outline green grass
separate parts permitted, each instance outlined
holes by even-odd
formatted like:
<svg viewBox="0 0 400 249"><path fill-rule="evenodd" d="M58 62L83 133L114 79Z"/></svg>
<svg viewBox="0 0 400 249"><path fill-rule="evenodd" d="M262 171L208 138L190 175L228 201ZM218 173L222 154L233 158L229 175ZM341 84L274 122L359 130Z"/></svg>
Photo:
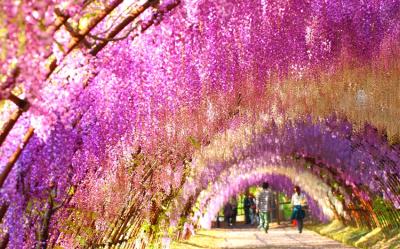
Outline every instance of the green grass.
<svg viewBox="0 0 400 249"><path fill-rule="evenodd" d="M354 246L358 248L379 249L391 249L400 248L400 232L398 228L385 235L381 229L377 228L371 231L366 229L360 228L351 227L343 225L340 221L335 220L328 224L319 224L315 225L307 226L307 228L321 234L348 245Z"/></svg>
<svg viewBox="0 0 400 249"><path fill-rule="evenodd" d="M212 248L211 245L215 247L216 249L223 241L223 236L220 235L221 231L209 230L199 230L201 231L197 231L195 236L193 236L188 240L178 241L174 241L171 246L171 249L183 249Z"/></svg>

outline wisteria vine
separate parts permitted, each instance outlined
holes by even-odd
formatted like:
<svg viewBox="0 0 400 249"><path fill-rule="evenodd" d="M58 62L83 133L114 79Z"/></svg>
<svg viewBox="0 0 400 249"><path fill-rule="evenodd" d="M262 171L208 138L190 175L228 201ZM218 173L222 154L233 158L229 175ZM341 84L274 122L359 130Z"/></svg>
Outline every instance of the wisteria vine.
<svg viewBox="0 0 400 249"><path fill-rule="evenodd" d="M14 95L30 104L13 119L15 123L0 148L0 170L5 171L28 131L34 129L34 135L30 138L1 188L2 234L11 247L42 248L58 245L66 247L104 246L121 243L133 243L137 247L160 243L160 237L178 235L186 227L193 225L193 208L210 186L219 186L231 170L236 173L276 167L289 168L307 172L319 179L344 210L336 214L349 223L357 222L350 219L352 210L361 209L372 214L366 227L399 225L400 192L399 188L400 150L398 145L399 129L392 121L400 119L399 81L400 1L298 1L208 1L178 1L174 0L152 1L51 1L11 1L0 4L1 77L2 125L15 109L9 98ZM375 210L376 200L383 201L390 211L390 219ZM222 200L233 191L229 183L215 199ZM290 185L285 177L273 176L277 186ZM235 178L238 186L246 186L247 179ZM310 200L318 217L321 207ZM215 211L221 203L217 202L207 208ZM356 78L365 72L363 80ZM391 92L379 90L379 85Z"/></svg>

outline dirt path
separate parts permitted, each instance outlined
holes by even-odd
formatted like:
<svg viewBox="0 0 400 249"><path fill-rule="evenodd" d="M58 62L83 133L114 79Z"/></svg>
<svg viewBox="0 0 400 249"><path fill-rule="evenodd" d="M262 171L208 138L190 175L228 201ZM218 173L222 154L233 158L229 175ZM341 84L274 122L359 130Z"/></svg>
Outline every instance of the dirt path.
<svg viewBox="0 0 400 249"><path fill-rule="evenodd" d="M343 249L352 248L330 239L308 230L304 230L302 234L299 234L296 229L289 227L275 227L269 230L268 234L253 228L240 227L242 228L226 229L216 229L199 231L197 235L191 238L190 240L179 243L174 243L172 247L173 249L194 248L211 248L248 249L254 248L261 249L314 249L318 248L323 249Z"/></svg>

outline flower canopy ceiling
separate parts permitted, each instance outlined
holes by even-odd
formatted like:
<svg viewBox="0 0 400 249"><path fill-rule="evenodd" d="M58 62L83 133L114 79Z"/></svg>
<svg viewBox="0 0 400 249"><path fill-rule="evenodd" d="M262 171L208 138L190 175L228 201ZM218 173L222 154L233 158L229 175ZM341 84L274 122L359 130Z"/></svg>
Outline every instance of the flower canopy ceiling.
<svg viewBox="0 0 400 249"><path fill-rule="evenodd" d="M400 225L400 83L400 0L368 0L362 1L310 0L212 0L58 0L20 1L0 2L0 93L1 97L0 172L0 208L2 243L12 248L50 247L61 246L65 248L102 246L125 243L137 248L159 243L162 236L178 236L194 226L209 226L211 219L229 197L263 181L269 181L275 189L290 194L293 184L301 185L306 192L313 215L322 220L338 218L348 223L372 228Z"/></svg>

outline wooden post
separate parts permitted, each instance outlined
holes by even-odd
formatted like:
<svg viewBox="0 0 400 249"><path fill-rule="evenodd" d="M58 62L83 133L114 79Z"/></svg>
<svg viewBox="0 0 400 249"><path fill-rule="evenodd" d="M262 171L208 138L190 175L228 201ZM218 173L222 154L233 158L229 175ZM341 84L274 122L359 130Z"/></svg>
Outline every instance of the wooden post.
<svg viewBox="0 0 400 249"><path fill-rule="evenodd" d="M13 112L10 118L4 125L0 133L0 146L2 145L6 138L9 133L14 126L18 119L21 115L23 111L23 110L18 108L17 110Z"/></svg>
<svg viewBox="0 0 400 249"><path fill-rule="evenodd" d="M30 127L24 137L22 143L22 145L17 148L17 149L10 158L8 162L4 168L3 172L1 172L0 177L0 188L2 187L7 177L11 171L14 165L18 159L22 151L25 147L34 133L34 129L31 127Z"/></svg>
<svg viewBox="0 0 400 249"><path fill-rule="evenodd" d="M116 25L106 37L106 38L94 47L90 52L91 55L96 56L98 52L108 44L109 40L111 40L120 32L133 21L142 13L153 4L157 3L159 1L151 0L147 0L147 1L143 3L144 4L135 9L131 12L129 14L120 24Z"/></svg>
<svg viewBox="0 0 400 249"><path fill-rule="evenodd" d="M19 97L11 93L8 99L11 101L21 109L24 111L26 111L29 107L30 106L27 100L19 98Z"/></svg>
<svg viewBox="0 0 400 249"><path fill-rule="evenodd" d="M51 192L50 194L47 203L47 208L45 211L41 223L42 221L41 227L38 234L38 239L36 247L36 249L46 249L48 244L49 233L50 223L52 217L55 211L54 206L54 202L53 197Z"/></svg>
<svg viewBox="0 0 400 249"><path fill-rule="evenodd" d="M17 110L13 112L10 118L4 125L0 133L0 146L2 145L6 138L9 133L17 121L24 111L28 110L29 106L29 104L26 100L22 99L21 99L13 94L10 94L9 99L11 101L16 105L19 106Z"/></svg>
<svg viewBox="0 0 400 249"><path fill-rule="evenodd" d="M9 235L7 232L3 237L1 241L0 242L0 249L6 249L9 241Z"/></svg>
<svg viewBox="0 0 400 249"><path fill-rule="evenodd" d="M276 202L276 210L277 224L280 225L280 210L279 195L279 191L278 193L277 191L275 200Z"/></svg>
<svg viewBox="0 0 400 249"><path fill-rule="evenodd" d="M1 205L0 208L0 222L1 222L7 211L9 206L7 203L5 203Z"/></svg>
<svg viewBox="0 0 400 249"><path fill-rule="evenodd" d="M97 16L90 20L90 22L87 27L86 27L82 30L79 31L79 36L75 37L72 38L72 39L67 46L67 47L66 51L64 55L65 57L75 48L76 48L85 37L87 35L107 16L123 2L123 0L117 0L115 1L114 1L109 5L104 8L101 12L97 14ZM53 72L57 67L58 66L57 61L55 57L51 57L49 63L50 66L46 75L46 80L48 79ZM60 22L64 22L66 21L65 17L62 21L61 19Z"/></svg>

